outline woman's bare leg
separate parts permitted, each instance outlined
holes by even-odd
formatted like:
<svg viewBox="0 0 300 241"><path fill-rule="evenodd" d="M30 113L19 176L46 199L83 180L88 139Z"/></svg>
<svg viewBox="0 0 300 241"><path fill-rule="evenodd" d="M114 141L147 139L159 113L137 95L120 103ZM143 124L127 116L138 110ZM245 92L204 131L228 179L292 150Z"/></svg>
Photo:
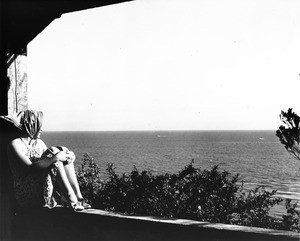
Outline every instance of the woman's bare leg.
<svg viewBox="0 0 300 241"><path fill-rule="evenodd" d="M78 183L76 174L73 162L63 166L67 177L69 182L73 189L75 194L78 199L82 199L83 197Z"/></svg>
<svg viewBox="0 0 300 241"><path fill-rule="evenodd" d="M73 189L71 184L70 183L63 164L61 162L61 164L57 166L58 182L59 185L66 199L67 197L71 203L77 203L78 200L76 194Z"/></svg>

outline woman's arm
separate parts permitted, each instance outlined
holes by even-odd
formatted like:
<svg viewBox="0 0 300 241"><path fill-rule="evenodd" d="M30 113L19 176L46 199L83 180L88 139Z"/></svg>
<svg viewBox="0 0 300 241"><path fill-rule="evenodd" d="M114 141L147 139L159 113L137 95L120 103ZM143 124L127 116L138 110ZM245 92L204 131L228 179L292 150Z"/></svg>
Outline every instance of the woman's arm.
<svg viewBox="0 0 300 241"><path fill-rule="evenodd" d="M47 168L52 165L58 161L59 161L63 162L67 160L66 159L64 152L60 152L55 155L49 158L41 158L36 161L36 162L30 164L31 168L38 169L43 169Z"/></svg>
<svg viewBox="0 0 300 241"><path fill-rule="evenodd" d="M65 153L64 152L60 152L50 158L42 158L40 159L36 162L32 163L26 154L27 150L26 146L22 142L20 139L16 139L11 142L11 151L13 155L13 156L9 158L16 158L25 165L29 167L29 168L38 169L43 169L47 168L53 164L58 161L62 161L62 162L66 161L67 157Z"/></svg>

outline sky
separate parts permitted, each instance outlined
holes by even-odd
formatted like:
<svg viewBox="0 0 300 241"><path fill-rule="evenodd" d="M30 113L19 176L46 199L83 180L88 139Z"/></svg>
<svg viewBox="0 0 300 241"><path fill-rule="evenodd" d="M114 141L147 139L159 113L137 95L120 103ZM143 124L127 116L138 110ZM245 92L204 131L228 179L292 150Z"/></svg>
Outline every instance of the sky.
<svg viewBox="0 0 300 241"><path fill-rule="evenodd" d="M300 75L300 1L296 0L138 0L129 2L65 14L55 20L28 45L28 88L29 108L44 111L44 131L142 130L276 130L281 123L279 117L281 111L290 108L300 114L299 99Z"/></svg>

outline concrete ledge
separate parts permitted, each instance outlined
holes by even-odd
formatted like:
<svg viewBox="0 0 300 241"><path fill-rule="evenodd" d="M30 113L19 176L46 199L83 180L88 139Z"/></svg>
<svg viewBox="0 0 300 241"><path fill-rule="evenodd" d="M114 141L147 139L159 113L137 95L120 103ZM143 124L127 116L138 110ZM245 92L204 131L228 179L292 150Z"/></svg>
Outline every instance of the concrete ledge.
<svg viewBox="0 0 300 241"><path fill-rule="evenodd" d="M92 209L79 212L75 212L61 208L43 209L22 211L16 215L13 225L13 240L19 241L20 240L57 241L62 240L66 241L70 240L74 241L81 240L87 241L92 240L133 240L150 241L168 240L172 241L181 240L216 240L220 241L235 240L273 240L300 240L300 234L292 232L240 226L235 225L219 224L181 219L165 219L153 217L137 216L124 215L100 210Z"/></svg>
<svg viewBox="0 0 300 241"><path fill-rule="evenodd" d="M131 219L143 221L172 224L175 225L192 226L197 227L202 229L219 230L227 230L241 232L246 233L267 234L274 237L274 236L295 237L300 241L300 234L298 233L286 231L277 230L261 228L243 226L217 223L202 222L184 219L165 219L156 217L138 216L130 216L122 214L119 214L101 210L93 209L89 209L91 210L86 210L82 213L99 215L112 217L124 219Z"/></svg>

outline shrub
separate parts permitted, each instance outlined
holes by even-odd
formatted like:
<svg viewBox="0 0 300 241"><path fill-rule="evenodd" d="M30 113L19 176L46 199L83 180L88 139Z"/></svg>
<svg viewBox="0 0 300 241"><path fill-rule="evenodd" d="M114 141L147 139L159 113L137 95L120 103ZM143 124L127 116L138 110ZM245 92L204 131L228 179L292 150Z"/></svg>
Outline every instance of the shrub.
<svg viewBox="0 0 300 241"><path fill-rule="evenodd" d="M94 204L96 199L100 192L104 183L101 179L100 177L102 172L100 168L95 162L93 158L87 153L85 153L81 164L77 170L76 169L77 174L77 178L80 185L81 190L84 197Z"/></svg>
<svg viewBox="0 0 300 241"><path fill-rule="evenodd" d="M267 191L262 188L264 187L258 187L253 190L250 190L247 195L244 193L237 197L235 205L236 205L236 209L235 214L239 217L231 221L232 224L237 224L247 226L251 226L267 228L278 228L278 220L275 218L270 216L269 212L272 207L280 203L283 200L280 198L276 198L272 197L276 194L276 190L271 191Z"/></svg>
<svg viewBox="0 0 300 241"><path fill-rule="evenodd" d="M117 174L113 164L108 164L106 171L108 175L107 179L104 181L100 179L100 169L94 161L89 155L85 155L82 165L77 170L79 182L85 196L92 203L93 207L110 211L139 215L147 215L171 218L183 218L201 221L206 221L241 225L299 231L299 212L296 211L296 204L292 204L290 200L286 202L287 214L281 219L270 216L269 212L272 207L280 203L282 199L274 197L276 191L266 191L263 187L259 187L246 193L243 187L243 183L238 185L239 175L232 175L226 171L220 171L218 166L214 166L211 170L204 170L193 167L193 161L176 174L167 174L154 175L148 171L144 171L140 172L135 166L129 174Z"/></svg>
<svg viewBox="0 0 300 241"><path fill-rule="evenodd" d="M282 223L280 227L281 229L286 230L292 231L299 232L299 220L300 212L296 210L297 204L299 203L295 202L293 204L291 199L287 199L286 202L287 215L283 215L283 219Z"/></svg>

